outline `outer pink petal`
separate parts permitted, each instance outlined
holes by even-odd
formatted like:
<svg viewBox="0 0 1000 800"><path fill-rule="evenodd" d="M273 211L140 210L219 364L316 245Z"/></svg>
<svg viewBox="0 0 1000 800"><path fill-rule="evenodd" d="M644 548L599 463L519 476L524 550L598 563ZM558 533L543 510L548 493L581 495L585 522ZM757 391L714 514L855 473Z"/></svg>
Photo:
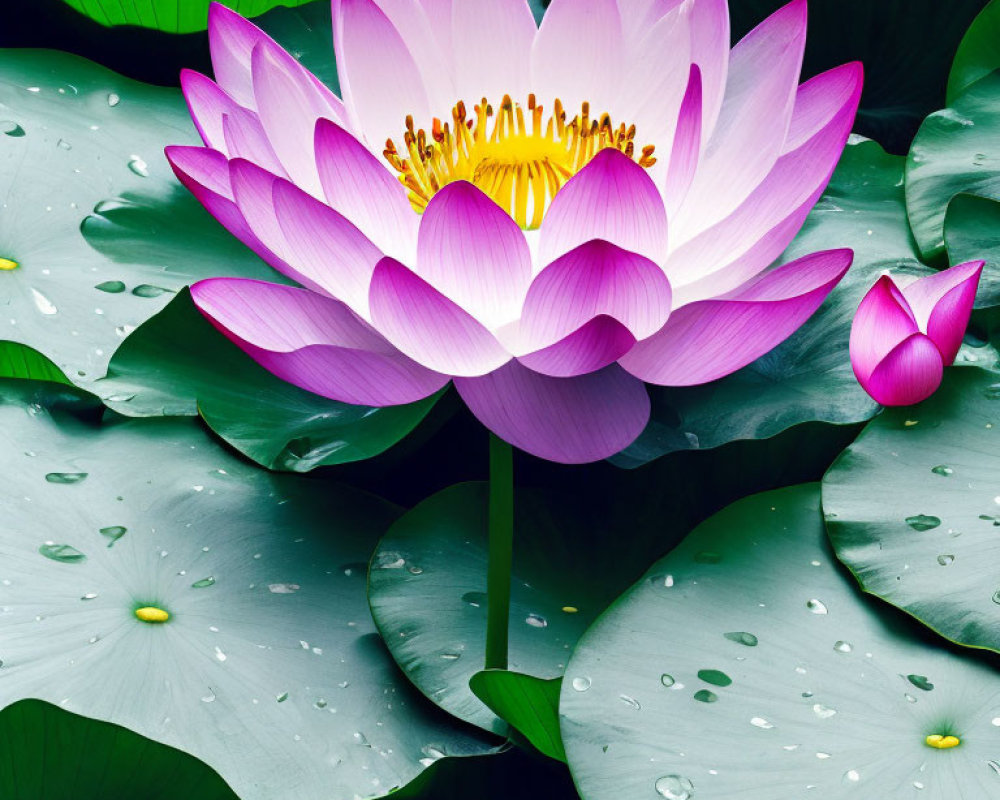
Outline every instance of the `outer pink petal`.
<svg viewBox="0 0 1000 800"><path fill-rule="evenodd" d="M675 214L686 196L695 175L700 156L702 137L702 89L701 74L697 65L691 64L688 82L680 108L669 158L669 163L663 195L668 219Z"/></svg>
<svg viewBox="0 0 1000 800"><path fill-rule="evenodd" d="M544 217L540 231L539 256L541 263L548 263L587 241L602 239L658 262L665 260L667 244L667 219L662 199L655 185L644 169L616 149L609 148L600 152L557 193Z"/></svg>
<svg viewBox="0 0 1000 800"><path fill-rule="evenodd" d="M939 351L933 342L925 335L917 333L908 337L890 351L867 378L857 377L864 389L880 404L888 406L904 406L920 402L930 396L940 384L943 374L943 365Z"/></svg>
<svg viewBox="0 0 1000 800"><path fill-rule="evenodd" d="M903 341L920 330L908 304L889 276L883 275L863 298L853 319L850 340L850 355L852 366L860 381L864 383L884 358Z"/></svg>
<svg viewBox="0 0 1000 800"><path fill-rule="evenodd" d="M532 13L526 0L458 0L453 7L453 29L454 57L457 68L455 75L457 96L452 100L462 99L473 104L485 96L497 105L506 93L517 101L523 102L530 89L530 60L532 44L537 30Z"/></svg>
<svg viewBox="0 0 1000 800"><path fill-rule="evenodd" d="M232 113L241 106L213 81L200 73L184 68L180 74L180 85L192 119L202 139L207 146L227 154L222 124L223 114Z"/></svg>
<svg viewBox="0 0 1000 800"><path fill-rule="evenodd" d="M654 262L602 240L593 240L582 245L551 263L536 276L525 298L518 338L524 348L534 350L554 343L573 332L595 317L605 315L615 319L627 328L636 339L646 338L660 329L671 312L671 286L663 272Z"/></svg>
<svg viewBox="0 0 1000 800"><path fill-rule="evenodd" d="M387 257L376 266L371 282L369 303L373 325L401 351L423 365L437 372L466 377L484 375L511 360L511 355L503 348L490 331L469 314L402 264Z"/></svg>
<svg viewBox="0 0 1000 800"><path fill-rule="evenodd" d="M862 73L860 64L848 64L818 76L806 84L824 90L825 116L811 113L809 137L797 148L781 157L769 175L732 214L672 253L666 267L676 290L676 305L712 297L730 291L756 275L783 252L824 190L841 155L854 118L861 91Z"/></svg>
<svg viewBox="0 0 1000 800"><path fill-rule="evenodd" d="M458 181L447 185L434 195L421 218L418 242L417 273L490 329L517 319L531 279L531 256L524 235L508 214L470 182Z"/></svg>
<svg viewBox="0 0 1000 800"><path fill-rule="evenodd" d="M838 66L813 77L798 87L788 133L782 149L782 154L788 154L800 148L829 125L832 120L850 115L849 128L860 98L864 76L863 63L856 61Z"/></svg>
<svg viewBox="0 0 1000 800"><path fill-rule="evenodd" d="M338 125L327 120L320 120L316 125L314 139L316 163L324 195L331 206L349 219L386 253L402 260L411 260L414 255L419 218L411 206L401 183L355 137Z"/></svg>
<svg viewBox="0 0 1000 800"><path fill-rule="evenodd" d="M571 378L550 378L534 372L514 361L485 376L478 378L455 378L455 386L470 409L483 424L499 437L536 456L561 463L585 463L600 460L620 451L633 442L648 422L650 404L644 385L613 364L598 372Z"/></svg>
<svg viewBox="0 0 1000 800"><path fill-rule="evenodd" d="M674 227L683 242L735 209L771 170L784 144L794 103L805 40L806 0L794 0L750 32L732 51L724 103L691 189Z"/></svg>
<svg viewBox="0 0 1000 800"><path fill-rule="evenodd" d="M974 261L957 265L938 273L921 278L900 290L910 306L918 325L938 347L945 365L952 364L958 352L969 320L984 262Z"/></svg>
<svg viewBox="0 0 1000 800"><path fill-rule="evenodd" d="M448 377L429 371L402 355L340 303L305 290L244 279L215 278L199 282L191 287L192 296L197 306L223 333L263 366L282 379L309 391L347 403L380 406L414 402L438 390L447 383Z"/></svg>
<svg viewBox="0 0 1000 800"><path fill-rule="evenodd" d="M520 362L535 372L554 377L571 377L597 371L618 360L634 346L636 340L626 327L612 317L601 315L592 319L579 328L550 346L519 357Z"/></svg>
<svg viewBox="0 0 1000 800"><path fill-rule="evenodd" d="M607 111L618 119L616 104L621 96L619 73L625 58L625 50L621 19L615 0L553 0L542 19L532 50L531 66L532 86L542 103L551 103L556 98L561 99L570 117L576 114L584 101L589 101L597 114Z"/></svg>
<svg viewBox="0 0 1000 800"><path fill-rule="evenodd" d="M343 95L355 129L363 134L366 144L375 152L381 152L387 139L399 140L405 129L406 115L412 115L420 128L431 121L432 111L421 74L400 33L381 9L371 0L334 0L333 6L335 47L339 79ZM437 109L432 112L440 116L448 109Z"/></svg>
<svg viewBox="0 0 1000 800"><path fill-rule="evenodd" d="M661 330L636 346L618 362L635 376L652 383L679 386L706 383L736 371L769 351L798 329L819 306L850 266L852 255L850 250L832 250L809 255L767 273L749 286L718 299L702 301L685 306L674 312Z"/></svg>

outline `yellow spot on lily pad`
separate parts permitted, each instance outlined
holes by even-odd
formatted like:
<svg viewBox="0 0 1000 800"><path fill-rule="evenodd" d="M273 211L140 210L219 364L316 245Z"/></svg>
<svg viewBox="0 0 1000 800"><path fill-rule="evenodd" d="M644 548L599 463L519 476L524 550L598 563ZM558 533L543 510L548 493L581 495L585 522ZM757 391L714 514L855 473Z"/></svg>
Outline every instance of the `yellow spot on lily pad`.
<svg viewBox="0 0 1000 800"><path fill-rule="evenodd" d="M14 260L0 257L0 271L11 271L16 269L19 267L19 263Z"/></svg>
<svg viewBox="0 0 1000 800"><path fill-rule="evenodd" d="M571 606L565 606L561 608L563 612L569 614L573 614L578 613L578 608Z"/></svg>
<svg viewBox="0 0 1000 800"><path fill-rule="evenodd" d="M162 609L154 607L143 607L135 610L135 615L140 620L149 623L162 623L168 621L170 617L169 613Z"/></svg>
<svg viewBox="0 0 1000 800"><path fill-rule="evenodd" d="M925 743L930 747L937 749L948 749L956 747L961 743L958 737L951 735L932 734L925 737Z"/></svg>

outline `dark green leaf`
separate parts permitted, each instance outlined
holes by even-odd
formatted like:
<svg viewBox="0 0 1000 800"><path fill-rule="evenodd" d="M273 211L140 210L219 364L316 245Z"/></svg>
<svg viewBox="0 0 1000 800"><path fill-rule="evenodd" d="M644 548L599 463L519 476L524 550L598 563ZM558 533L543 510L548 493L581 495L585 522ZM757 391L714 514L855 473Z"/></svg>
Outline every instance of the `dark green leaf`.
<svg viewBox="0 0 1000 800"><path fill-rule="evenodd" d="M501 670L486 670L474 674L470 680L470 687L475 695L481 700L499 717L514 727L539 751L554 759L565 761L565 755L559 731L558 707L562 678L545 680L520 673Z"/></svg>
<svg viewBox="0 0 1000 800"><path fill-rule="evenodd" d="M106 26L129 25L156 29L172 33L187 33L206 29L208 10L211 0L63 0L77 11ZM220 0L247 18L260 15L276 6L295 6L310 2L310 0Z"/></svg>
<svg viewBox="0 0 1000 800"><path fill-rule="evenodd" d="M998 794L996 719L1000 718L1000 685L993 660L959 657L945 649L930 647L912 634L924 631L884 604L865 598L836 563L823 530L818 485L805 485L744 498L705 522L612 606L580 640L567 668L560 703L563 741L576 784L585 800L620 800L624 798L795 800L803 798L986 798ZM962 745L944 751L927 746L926 735L958 735ZM706 680L706 671L726 673L732 684Z"/></svg>
<svg viewBox="0 0 1000 800"><path fill-rule="evenodd" d="M30 379L72 385L63 372L47 358L32 348L14 342L0 341L0 377Z"/></svg>
<svg viewBox="0 0 1000 800"><path fill-rule="evenodd" d="M947 638L961 644L1000 651L1000 576L996 568L1000 545L1000 373L978 369L952 369L935 396L915 407L885 410L840 457L824 478L823 499L829 533L839 557L855 574L864 589L905 610Z"/></svg>
<svg viewBox="0 0 1000 800"><path fill-rule="evenodd" d="M1000 51L997 47L997 43L1000 39L1000 2L992 0L976 17L962 39L955 56L948 79L947 96L947 104L952 106L962 91L1000 66Z"/></svg>

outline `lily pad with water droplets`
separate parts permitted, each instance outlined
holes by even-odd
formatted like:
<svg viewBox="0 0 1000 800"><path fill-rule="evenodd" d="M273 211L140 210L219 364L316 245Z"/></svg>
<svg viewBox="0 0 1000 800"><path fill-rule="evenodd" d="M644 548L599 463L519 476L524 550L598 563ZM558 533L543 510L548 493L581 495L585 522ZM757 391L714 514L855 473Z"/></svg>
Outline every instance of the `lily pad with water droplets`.
<svg viewBox="0 0 1000 800"><path fill-rule="evenodd" d="M577 787L586 800L641 798L677 800L781 800L915 797L933 800L994 797L1000 790L997 744L1000 737L1000 687L994 658L964 658L920 640L922 629L891 608L864 596L838 566L823 531L818 485L810 484L751 496L731 505L698 527L679 547L657 563L590 628L578 644L565 675L560 703L562 737ZM924 738L937 734L960 736L961 745L950 749L929 748ZM720 554L717 563L703 563L696 555L705 550ZM706 680L706 670L723 672L733 682ZM698 702L697 694L708 690L718 696L714 703ZM926 677L933 689L914 685L911 675ZM733 639L734 631L753 635L753 639Z"/></svg>
<svg viewBox="0 0 1000 800"><path fill-rule="evenodd" d="M5 521L0 531L0 606L4 631L0 648L0 707L29 697L44 700L81 715L110 722L193 755L218 772L244 800L264 800L289 794L331 799L380 796L409 782L438 757L490 752L495 745L474 729L457 726L410 688L382 644L368 615L363 568L379 535L397 515L397 508L366 494L323 481L272 474L250 466L211 440L194 420L123 421L100 428L34 404L30 381L7 381L0 406L0 460L5 478ZM73 476L55 482L49 475Z"/></svg>
<svg viewBox="0 0 1000 800"><path fill-rule="evenodd" d="M840 558L854 573L863 588L912 614L942 635L961 644L1000 652L1000 487L1000 373L978 369L952 370L936 394L916 407L889 409L869 426L833 465L823 480L823 502L830 536Z"/></svg>
<svg viewBox="0 0 1000 800"><path fill-rule="evenodd" d="M634 443L610 460L622 467L636 467L672 451L714 448L734 440L769 438L795 425L815 421L842 425L867 421L879 408L859 386L851 368L848 345L851 324L859 301L884 270L906 275L928 274L929 269L921 264L908 228L903 195L903 158L887 154L877 143L855 137L848 145L827 190L780 261L785 262L819 250L850 246L855 252L853 266L817 313L783 344L745 368L716 382L689 388L650 387L653 406L650 424Z"/></svg>

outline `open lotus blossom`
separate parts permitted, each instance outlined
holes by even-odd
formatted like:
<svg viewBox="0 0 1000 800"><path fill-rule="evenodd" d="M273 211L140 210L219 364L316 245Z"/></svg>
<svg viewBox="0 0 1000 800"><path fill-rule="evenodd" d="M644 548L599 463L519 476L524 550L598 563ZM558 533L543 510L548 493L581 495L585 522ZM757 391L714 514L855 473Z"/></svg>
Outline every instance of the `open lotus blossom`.
<svg viewBox="0 0 1000 800"><path fill-rule="evenodd" d="M868 394L880 404L888 406L912 405L929 397L941 383L944 367L952 364L957 356L970 317L984 261L972 261L908 282L883 275L862 299L853 321L850 340L850 358L857 379Z"/></svg>
<svg viewBox="0 0 1000 800"><path fill-rule="evenodd" d="M644 382L680 387L712 381L739 369L781 343L811 315L850 266L850 250L823 251L769 270L820 196L845 145L861 91L862 67L849 63L798 85L806 30L806 2L795 0L764 21L730 51L726 0L554 0L538 27L525 0L333 0L333 26L342 101L258 28L218 4L211 8L209 29L215 81L189 71L182 76L184 94L206 147L168 147L168 156L179 178L224 226L300 287L237 279L209 279L191 287L196 305L217 327L273 374L312 392L349 403L381 406L413 402L452 383L473 413L494 433L525 450L556 462L585 462L605 458L631 443L648 422L650 403Z"/></svg>

